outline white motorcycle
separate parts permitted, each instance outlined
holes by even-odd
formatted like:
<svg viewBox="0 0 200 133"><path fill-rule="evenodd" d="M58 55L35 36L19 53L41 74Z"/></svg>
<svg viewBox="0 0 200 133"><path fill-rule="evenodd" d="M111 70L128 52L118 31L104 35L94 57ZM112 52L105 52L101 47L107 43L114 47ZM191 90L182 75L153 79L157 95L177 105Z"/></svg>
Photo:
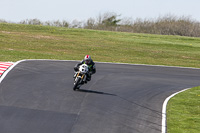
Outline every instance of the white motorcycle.
<svg viewBox="0 0 200 133"><path fill-rule="evenodd" d="M85 83L87 75L86 77L86 73L87 74L89 70L87 65L85 64L83 64L79 66L79 71L75 73L74 78L75 76L74 82L75 80L73 89L74 91L78 89Z"/></svg>

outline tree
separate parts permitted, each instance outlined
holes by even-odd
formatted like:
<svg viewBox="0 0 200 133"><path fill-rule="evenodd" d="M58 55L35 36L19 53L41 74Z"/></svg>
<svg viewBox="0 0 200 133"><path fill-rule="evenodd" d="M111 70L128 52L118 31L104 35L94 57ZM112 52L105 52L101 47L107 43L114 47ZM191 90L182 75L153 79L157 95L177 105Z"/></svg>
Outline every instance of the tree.
<svg viewBox="0 0 200 133"><path fill-rule="evenodd" d="M84 27L84 28L89 29L94 29L96 25L95 24L95 19L91 18L89 18L86 23Z"/></svg>
<svg viewBox="0 0 200 133"><path fill-rule="evenodd" d="M0 23L7 23L5 20L1 19L0 18Z"/></svg>
<svg viewBox="0 0 200 133"><path fill-rule="evenodd" d="M103 30L110 30L112 31L117 29L117 26L119 26L118 23L122 20L117 18L117 17L121 16L116 14L117 13L108 12L106 13L105 13L102 15L100 14L97 19L96 29Z"/></svg>
<svg viewBox="0 0 200 133"><path fill-rule="evenodd" d="M109 16L109 17L104 19L102 22L103 25L108 26L118 26L118 24L121 20L122 19L117 19L118 16L116 15L111 15L113 16Z"/></svg>

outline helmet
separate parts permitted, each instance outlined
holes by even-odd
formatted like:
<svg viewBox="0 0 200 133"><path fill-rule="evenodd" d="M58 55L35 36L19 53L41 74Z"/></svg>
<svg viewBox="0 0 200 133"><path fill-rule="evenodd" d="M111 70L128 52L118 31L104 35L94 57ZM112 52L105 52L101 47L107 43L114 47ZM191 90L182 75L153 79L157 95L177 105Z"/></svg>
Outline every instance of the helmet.
<svg viewBox="0 0 200 133"><path fill-rule="evenodd" d="M84 57L84 60L86 64L90 64L90 63L92 59L91 60L91 56L87 55Z"/></svg>

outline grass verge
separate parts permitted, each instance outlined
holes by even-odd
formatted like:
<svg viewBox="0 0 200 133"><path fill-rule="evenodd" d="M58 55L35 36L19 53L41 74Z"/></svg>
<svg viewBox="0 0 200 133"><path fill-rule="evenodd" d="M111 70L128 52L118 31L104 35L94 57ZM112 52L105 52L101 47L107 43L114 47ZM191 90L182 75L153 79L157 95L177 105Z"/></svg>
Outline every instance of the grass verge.
<svg viewBox="0 0 200 133"><path fill-rule="evenodd" d="M123 33L119 32L99 31L92 30L74 29L60 28L56 27L42 26L27 25L13 24L0 24L0 61L17 61L23 59L47 59L70 60L81 60L86 54L90 54L95 61L128 63L141 64L166 65L171 66L200 67L200 38L197 38L174 36L152 35L148 34L143 34Z"/></svg>
<svg viewBox="0 0 200 133"><path fill-rule="evenodd" d="M200 129L199 122L200 124L200 87L197 87L193 88L178 94L170 100L167 106L168 110L167 111L167 119L168 133L199 133Z"/></svg>

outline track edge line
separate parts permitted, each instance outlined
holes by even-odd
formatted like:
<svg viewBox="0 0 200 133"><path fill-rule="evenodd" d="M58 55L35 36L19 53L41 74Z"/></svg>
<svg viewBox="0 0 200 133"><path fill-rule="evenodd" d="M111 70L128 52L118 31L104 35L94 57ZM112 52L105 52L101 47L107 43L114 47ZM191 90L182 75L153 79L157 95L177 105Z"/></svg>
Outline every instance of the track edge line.
<svg viewBox="0 0 200 133"><path fill-rule="evenodd" d="M184 89L173 94L166 98L164 102L163 101L162 114L162 126L161 133L167 133L167 124L166 126L167 123L166 118L167 118L166 114L167 116L166 112L167 106L168 101L173 97L176 95L189 89L190 89L192 88L187 88L185 89Z"/></svg>

